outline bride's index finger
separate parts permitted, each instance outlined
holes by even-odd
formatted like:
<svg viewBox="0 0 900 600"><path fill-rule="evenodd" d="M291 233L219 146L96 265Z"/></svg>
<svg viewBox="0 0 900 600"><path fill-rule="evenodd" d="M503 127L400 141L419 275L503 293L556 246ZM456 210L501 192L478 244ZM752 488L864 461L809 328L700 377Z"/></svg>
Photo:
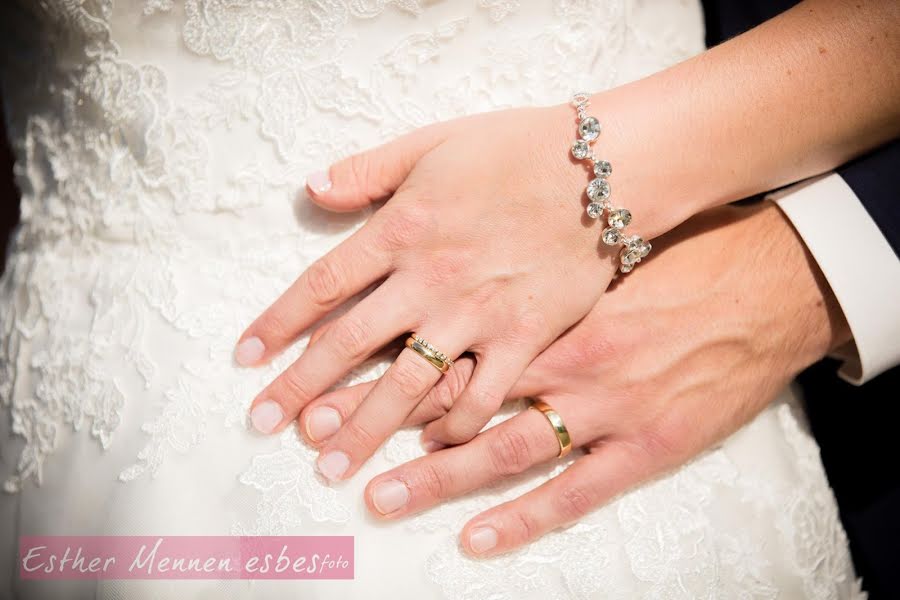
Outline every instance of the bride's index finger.
<svg viewBox="0 0 900 600"><path fill-rule="evenodd" d="M381 211L359 230L329 253L311 265L241 336L235 352L235 359L241 366L253 366L266 362L291 342L304 330L355 294L387 273L391 266L391 251L415 237L415 232L421 229L420 223L398 209L389 215ZM307 180L307 188L313 201L325 208L337 211L355 210L394 193L404 181L419 159L444 139L444 124L437 124L416 130L379 147L348 157L333 165L327 170L311 174Z"/></svg>
<svg viewBox="0 0 900 600"><path fill-rule="evenodd" d="M268 308L242 334L235 351L235 360L242 366L255 366L267 362L298 337L302 332L353 296L387 274L392 264L392 254L377 240L383 235L380 220L373 219L326 255L315 262Z"/></svg>

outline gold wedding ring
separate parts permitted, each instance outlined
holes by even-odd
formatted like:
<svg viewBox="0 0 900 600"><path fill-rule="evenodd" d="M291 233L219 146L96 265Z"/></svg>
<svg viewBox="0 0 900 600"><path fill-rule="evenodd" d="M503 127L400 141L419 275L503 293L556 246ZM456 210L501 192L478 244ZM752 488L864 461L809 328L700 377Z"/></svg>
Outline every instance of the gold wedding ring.
<svg viewBox="0 0 900 600"><path fill-rule="evenodd" d="M568 454L572 448L572 444L570 435L560 416L550 405L543 401L538 399L531 399L532 403L529 408L534 409L542 413L553 427L556 436L559 444L559 452L556 458L562 458Z"/></svg>
<svg viewBox="0 0 900 600"><path fill-rule="evenodd" d="M405 346L411 349L421 356L442 373L446 373L453 364L452 360L429 343L414 333L405 341Z"/></svg>

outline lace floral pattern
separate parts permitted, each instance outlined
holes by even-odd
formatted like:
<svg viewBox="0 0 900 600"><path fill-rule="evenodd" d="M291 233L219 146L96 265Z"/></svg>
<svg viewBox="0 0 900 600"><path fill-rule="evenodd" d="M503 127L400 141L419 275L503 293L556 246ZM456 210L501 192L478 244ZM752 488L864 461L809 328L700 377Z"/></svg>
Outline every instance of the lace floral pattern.
<svg viewBox="0 0 900 600"><path fill-rule="evenodd" d="M243 439L249 399L302 351L303 341L264 370L240 371L231 364L232 346L241 329L312 261L351 232L366 216L325 216L297 197L305 173L341 156L428 123L484 110L561 101L575 88L602 89L664 67L702 50L698 5L674 0L653 4L627 0L459 0L208 0L121 2L106 0L23 2L6 7L1 31L11 58L1 80L22 197L21 222L0 287L0 398L22 446L15 469L3 485L11 493L40 482L70 436L86 437L117 460L118 485L148 485L187 467L198 453L225 450L225 440ZM779 543L790 549L804 594L810 597L847 597L855 585L839 522L811 441L787 414L779 414L785 438L792 441L804 485L793 493L750 477L717 450L668 478L636 490L584 521L494 562L472 562L457 551L455 537L464 520L551 477L565 466L548 467L418 516L404 524L410 535L431 535L436 541L423 565L447 598L680 597L773 598L779 587L761 539L718 526L712 500L725 489L737 490L734 505L777 524ZM234 534L296 533L310 524L348 525L358 508L347 492L326 486L313 471L314 453L287 430L277 441L220 461L253 509L231 522ZM416 432L400 431L374 459L381 470L419 455ZM377 376L385 366L384 356L355 370L345 384ZM774 510L788 496L788 511Z"/></svg>

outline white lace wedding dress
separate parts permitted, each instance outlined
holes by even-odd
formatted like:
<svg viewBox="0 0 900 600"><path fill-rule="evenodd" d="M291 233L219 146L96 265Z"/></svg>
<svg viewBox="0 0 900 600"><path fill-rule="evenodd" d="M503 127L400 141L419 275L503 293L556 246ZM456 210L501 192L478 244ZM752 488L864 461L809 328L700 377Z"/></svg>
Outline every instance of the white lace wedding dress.
<svg viewBox="0 0 900 600"><path fill-rule="evenodd" d="M486 599L651 598L848 598L860 596L843 531L813 442L788 394L725 444L677 472L623 496L584 520L513 554L489 561L469 561L457 548L457 534L467 518L550 477L565 465L552 465L397 524L377 524L365 514L361 492L370 477L421 453L415 431L399 432L352 481L332 488L314 473L313 453L290 431L269 439L248 432L247 406L258 390L301 352L305 338L267 370L238 369L231 360L236 337L307 265L350 233L367 215L340 217L315 209L302 195L304 176L342 156L435 120L501 107L562 102L576 89L607 89L702 51L701 6L690 0L195 0L185 1L15 0L3 6L3 96L22 197L21 216L0 289L0 435L5 493L0 500L0 596L7 598L411 598ZM246 582L182 581L21 582L14 576L17 535L226 534L355 535L355 581ZM348 381L370 379L385 368L385 356L358 369Z"/></svg>

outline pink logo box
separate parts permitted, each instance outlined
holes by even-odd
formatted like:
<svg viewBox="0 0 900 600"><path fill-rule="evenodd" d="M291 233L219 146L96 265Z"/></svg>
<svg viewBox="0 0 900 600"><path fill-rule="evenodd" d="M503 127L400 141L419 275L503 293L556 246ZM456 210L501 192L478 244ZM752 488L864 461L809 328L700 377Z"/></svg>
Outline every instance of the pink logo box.
<svg viewBox="0 0 900 600"><path fill-rule="evenodd" d="M352 579L354 575L354 540L352 536L22 536L19 540L19 571L21 579L58 579L62 580L107 579Z"/></svg>

